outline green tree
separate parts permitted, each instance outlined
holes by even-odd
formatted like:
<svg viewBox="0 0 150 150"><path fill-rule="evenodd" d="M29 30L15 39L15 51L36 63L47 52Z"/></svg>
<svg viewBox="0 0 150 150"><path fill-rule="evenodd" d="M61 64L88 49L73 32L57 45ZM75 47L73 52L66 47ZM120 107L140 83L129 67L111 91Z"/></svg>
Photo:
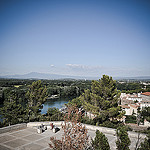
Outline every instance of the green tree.
<svg viewBox="0 0 150 150"><path fill-rule="evenodd" d="M2 115L3 119L4 126L5 125L10 125L19 123L24 121L25 117L24 113L25 114L23 107L22 108L21 104L17 104L15 100L11 97L11 98L8 99L8 101L4 101L4 105L0 110L0 114ZM24 119L23 117L24 114Z"/></svg>
<svg viewBox="0 0 150 150"><path fill-rule="evenodd" d="M96 136L94 140L92 140L92 146L94 149L95 150L110 150L110 148L107 137L101 132L98 130L96 130Z"/></svg>
<svg viewBox="0 0 150 150"><path fill-rule="evenodd" d="M118 105L118 101L120 100L120 92L117 90L116 85L116 81L113 80L112 77L106 76L108 75L103 75L103 77L97 81L92 81L91 91L88 89L79 97L85 110L92 113L97 115L102 121L107 120L110 118L113 120L115 118L121 118L123 114L121 113L121 109Z"/></svg>
<svg viewBox="0 0 150 150"><path fill-rule="evenodd" d="M82 105L82 103L80 99L79 98L75 98L73 99L70 101L69 101L67 105L74 105L78 107L79 109Z"/></svg>
<svg viewBox="0 0 150 150"><path fill-rule="evenodd" d="M116 131L117 136L116 147L117 145L117 150L130 150L129 147L131 143L130 138L129 140L128 134L126 130L125 126L121 126L123 127L118 127Z"/></svg>
<svg viewBox="0 0 150 150"><path fill-rule="evenodd" d="M146 107L141 111L141 115L143 122L144 120L145 119L150 122L150 107Z"/></svg>
<svg viewBox="0 0 150 150"><path fill-rule="evenodd" d="M39 114L40 110L39 112L39 109L42 108L42 104L46 101L47 95L47 90L46 85L44 88L42 85L40 80L38 81L36 81L31 84L33 85L29 85L29 89L27 93L26 92L26 97L28 102L27 106L27 110L29 115L29 121L30 119L32 120L36 119Z"/></svg>
<svg viewBox="0 0 150 150"><path fill-rule="evenodd" d="M147 137L143 140L145 141L141 143L139 148L137 149L140 150L150 150L150 128L148 128L147 131ZM146 119L149 123L150 121L150 107L145 107L141 112L141 120L144 121Z"/></svg>
<svg viewBox="0 0 150 150"><path fill-rule="evenodd" d="M50 116L54 115L59 112L59 109L55 107L51 108L48 108L47 114Z"/></svg>
<svg viewBox="0 0 150 150"><path fill-rule="evenodd" d="M148 130L148 132L147 137L143 140L145 141L141 143L139 148L137 149L140 150L150 150L150 130Z"/></svg>
<svg viewBox="0 0 150 150"><path fill-rule="evenodd" d="M63 115L59 110L58 108L52 107L54 108L49 108L47 112L48 118L47 116L48 120L53 121L55 121L60 120L58 121L63 120Z"/></svg>

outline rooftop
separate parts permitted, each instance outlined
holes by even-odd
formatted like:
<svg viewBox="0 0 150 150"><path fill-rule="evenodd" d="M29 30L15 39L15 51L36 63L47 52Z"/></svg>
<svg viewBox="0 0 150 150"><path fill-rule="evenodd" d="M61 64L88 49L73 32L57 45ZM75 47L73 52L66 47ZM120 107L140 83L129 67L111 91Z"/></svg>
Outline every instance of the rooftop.
<svg viewBox="0 0 150 150"><path fill-rule="evenodd" d="M123 108L131 108L127 105L119 105Z"/></svg>
<svg viewBox="0 0 150 150"><path fill-rule="evenodd" d="M140 107L140 105L134 104L130 104L130 106L136 108Z"/></svg>
<svg viewBox="0 0 150 150"><path fill-rule="evenodd" d="M143 95L150 96L150 92L143 92L145 93L140 93Z"/></svg>
<svg viewBox="0 0 150 150"><path fill-rule="evenodd" d="M62 137L63 131L61 128L61 126L57 126L61 129L57 133L53 133L52 130L48 129L44 132L40 134L38 134L36 128L29 127L25 127L27 128L12 131L3 133L0 134L0 150L47 150L51 149L49 147L50 137L54 136L55 137L58 139L60 139ZM95 136L95 130L98 128L103 131L104 131L103 133L105 134L108 139L111 149L111 150L115 150L116 149L116 145L115 142L117 139L115 134L115 129L100 127L93 126L89 125L87 125L88 129L88 133L90 137L94 138ZM136 141L137 141L137 137L136 133L130 133L129 136L131 140L131 144L130 148L131 150L135 149Z"/></svg>

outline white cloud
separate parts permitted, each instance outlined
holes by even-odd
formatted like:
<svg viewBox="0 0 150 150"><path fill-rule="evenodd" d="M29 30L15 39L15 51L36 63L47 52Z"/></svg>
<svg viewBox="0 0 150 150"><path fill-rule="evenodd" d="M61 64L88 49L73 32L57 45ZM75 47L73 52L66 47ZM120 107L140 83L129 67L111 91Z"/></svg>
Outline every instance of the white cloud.
<svg viewBox="0 0 150 150"><path fill-rule="evenodd" d="M68 70L70 73L82 76L97 76L101 75L101 71L103 67L99 66L92 66L77 64L66 64L66 66Z"/></svg>
<svg viewBox="0 0 150 150"><path fill-rule="evenodd" d="M52 64L49 66L54 67L54 65Z"/></svg>
<svg viewBox="0 0 150 150"><path fill-rule="evenodd" d="M76 68L84 68L84 65L76 64L66 64L66 66Z"/></svg>
<svg viewBox="0 0 150 150"><path fill-rule="evenodd" d="M100 66L91 66L78 64L66 64L66 66L72 68L77 68L86 69L90 69L103 68Z"/></svg>
<svg viewBox="0 0 150 150"><path fill-rule="evenodd" d="M144 70L138 68L134 68L130 69L126 67L116 67L100 66L94 66L79 64L69 64L69 63L64 66L57 66L51 65L51 69L49 71L50 73L57 74L70 75L75 76L79 76L96 77L100 77L104 74L115 77L117 77L124 76L122 77L131 76L140 76Z"/></svg>

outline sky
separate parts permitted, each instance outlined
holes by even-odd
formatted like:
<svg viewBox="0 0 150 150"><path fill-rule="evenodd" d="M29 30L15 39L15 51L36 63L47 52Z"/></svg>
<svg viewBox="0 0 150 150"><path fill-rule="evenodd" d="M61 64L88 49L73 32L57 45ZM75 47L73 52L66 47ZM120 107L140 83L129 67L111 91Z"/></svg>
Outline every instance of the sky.
<svg viewBox="0 0 150 150"><path fill-rule="evenodd" d="M150 1L148 0L98 0L28 0L0 0L0 75L26 74L32 72L80 76L86 76L97 77L105 74L116 77L150 76Z"/></svg>

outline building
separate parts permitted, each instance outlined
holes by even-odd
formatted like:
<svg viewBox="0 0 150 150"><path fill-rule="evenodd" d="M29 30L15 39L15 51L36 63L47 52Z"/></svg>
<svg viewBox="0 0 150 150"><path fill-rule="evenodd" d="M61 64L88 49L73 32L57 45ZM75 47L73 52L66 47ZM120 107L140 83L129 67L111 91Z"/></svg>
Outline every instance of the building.
<svg viewBox="0 0 150 150"><path fill-rule="evenodd" d="M121 105L119 105L123 108L121 109L125 111L125 115L133 115L137 116L138 110L139 107L140 109L140 105L136 103L135 104Z"/></svg>
<svg viewBox="0 0 150 150"><path fill-rule="evenodd" d="M138 94L132 94L134 95L130 95L128 98L128 100L131 100L135 102L135 101L140 102L142 101L142 97Z"/></svg>
<svg viewBox="0 0 150 150"><path fill-rule="evenodd" d="M142 100L140 106L141 110L142 109L146 107L150 107L150 101L148 100Z"/></svg>
<svg viewBox="0 0 150 150"><path fill-rule="evenodd" d="M142 100L142 98L140 94L141 93L135 94L136 93L132 94L121 93L120 100L121 98L121 103L122 105L129 104L134 104L136 102L141 102Z"/></svg>
<svg viewBox="0 0 150 150"><path fill-rule="evenodd" d="M140 106L141 110L142 109L145 107L150 107L150 92L143 92L145 93L141 93L142 100Z"/></svg>

